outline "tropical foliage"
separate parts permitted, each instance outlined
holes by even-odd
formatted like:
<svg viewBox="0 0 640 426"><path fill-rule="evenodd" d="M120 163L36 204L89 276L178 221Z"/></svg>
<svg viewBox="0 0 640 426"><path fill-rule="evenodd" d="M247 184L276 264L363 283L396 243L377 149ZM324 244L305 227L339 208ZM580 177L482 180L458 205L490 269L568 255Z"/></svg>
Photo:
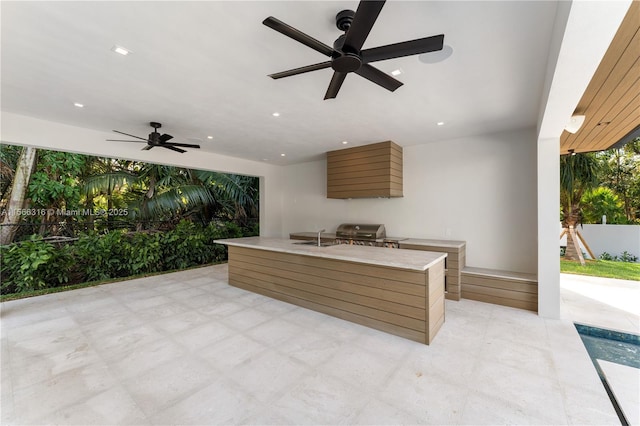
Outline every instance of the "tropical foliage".
<svg viewBox="0 0 640 426"><path fill-rule="evenodd" d="M585 193L595 188L598 182L598 163L594 154L586 153L587 154L567 155L560 158L560 197L562 212L563 227L574 226L582 221L582 198Z"/></svg>
<svg viewBox="0 0 640 426"><path fill-rule="evenodd" d="M173 228L183 219L204 225L214 221L231 221L242 227L251 227L258 219L258 178L254 177L115 159L88 156L44 150L38 150L35 169L28 175L28 187L20 205L10 209L11 186L3 181L0 208L3 218L7 218L9 212L22 212L19 222L22 228L33 230L29 225L37 225L37 232L25 232L17 239L28 239L31 234L36 233L43 237L60 234L62 228L102 231L124 227L132 230ZM13 178L21 155L27 148L3 145L0 150L0 170L4 176Z"/></svg>
<svg viewBox="0 0 640 426"><path fill-rule="evenodd" d="M173 230L162 232L129 232L125 230L116 230L101 234L94 232L81 234L78 240L73 244L55 243L47 241L35 235L28 240L2 247L1 267L2 279L0 286L0 294L24 292L99 280L105 280L141 274L182 269L204 264L226 260L227 253L225 246L213 243L214 239L233 238L246 235L240 227L231 222L224 225L212 223L204 226L183 220Z"/></svg>
<svg viewBox="0 0 640 426"><path fill-rule="evenodd" d="M607 224L640 224L640 138L636 138L622 147L594 153L561 156L561 219L565 225L572 219L576 224L585 223L601 223L605 215Z"/></svg>
<svg viewBox="0 0 640 426"><path fill-rule="evenodd" d="M640 223L640 138L636 138L635 140L625 145L624 147L601 152L596 155L600 163L600 169L599 178L601 185L609 189L615 194L621 205L623 217L615 217L611 221L607 215L607 223Z"/></svg>
<svg viewBox="0 0 640 426"><path fill-rule="evenodd" d="M258 178L108 158L95 157L2 144L0 151L1 192L0 217L3 221L0 251L1 257L2 293L28 291L82 282L122 277L138 274L179 269L226 259L226 251L223 246L212 244L214 239L258 234Z"/></svg>

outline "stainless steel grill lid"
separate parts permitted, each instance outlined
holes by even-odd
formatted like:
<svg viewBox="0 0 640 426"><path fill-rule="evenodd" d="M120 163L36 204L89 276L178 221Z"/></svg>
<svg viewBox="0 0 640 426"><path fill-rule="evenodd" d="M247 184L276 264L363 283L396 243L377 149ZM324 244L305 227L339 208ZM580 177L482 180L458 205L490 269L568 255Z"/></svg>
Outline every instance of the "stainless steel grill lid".
<svg viewBox="0 0 640 426"><path fill-rule="evenodd" d="M374 240L386 238L386 232L383 224L340 224L336 231L336 237L344 239L365 240Z"/></svg>

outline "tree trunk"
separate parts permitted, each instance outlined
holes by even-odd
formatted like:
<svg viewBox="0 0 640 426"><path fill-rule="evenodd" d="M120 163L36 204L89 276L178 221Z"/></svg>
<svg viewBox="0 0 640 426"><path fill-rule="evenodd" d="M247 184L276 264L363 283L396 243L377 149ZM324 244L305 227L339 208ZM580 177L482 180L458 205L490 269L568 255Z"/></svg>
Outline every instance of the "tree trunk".
<svg viewBox="0 0 640 426"><path fill-rule="evenodd" d="M566 231L567 243L565 253L565 260L579 261L584 266L585 264L578 238L575 232L575 227L580 221L580 210L573 205L569 205L563 222L563 226L567 232Z"/></svg>
<svg viewBox="0 0 640 426"><path fill-rule="evenodd" d="M583 267L585 262L579 242L578 238L575 232L575 229L571 226L566 234L567 238L567 244L565 254L565 260L579 261Z"/></svg>
<svg viewBox="0 0 640 426"><path fill-rule="evenodd" d="M24 147L18 161L11 190L11 194L4 219L0 228L0 245L4 245L12 243L16 233L18 224L21 217L20 210L25 208L25 197L28 187L30 177L35 167L37 154L37 149L32 147Z"/></svg>

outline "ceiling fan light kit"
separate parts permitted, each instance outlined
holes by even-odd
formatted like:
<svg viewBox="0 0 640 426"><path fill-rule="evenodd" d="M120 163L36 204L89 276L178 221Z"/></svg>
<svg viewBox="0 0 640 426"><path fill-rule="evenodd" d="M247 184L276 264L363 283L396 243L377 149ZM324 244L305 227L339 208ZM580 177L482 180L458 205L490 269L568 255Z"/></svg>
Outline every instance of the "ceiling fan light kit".
<svg viewBox="0 0 640 426"><path fill-rule="evenodd" d="M362 50L364 44L386 1L375 1L361 0L356 11L342 10L336 16L336 26L340 30L345 32L333 42L333 48L271 16L264 20L263 24L300 43L330 57L330 60L269 75L273 80L327 68L332 68L334 72L325 95L324 99L331 99L336 97L348 73L355 73L368 80L392 92L404 84L369 63L406 56L417 55L442 50L444 43L444 34Z"/></svg>
<svg viewBox="0 0 640 426"><path fill-rule="evenodd" d="M168 142L169 140L173 139L173 136L166 134L160 134L157 129L162 127L161 123L157 122L150 122L149 124L154 130L150 133L146 139L141 137L115 130L113 130L114 132L138 139L139 140L111 140L107 139L107 141L140 143L145 142L148 144L141 150L149 150L155 147L160 147L169 149L176 152L183 153L187 152L180 147L195 148L200 148L200 145L196 144L188 144L184 143Z"/></svg>
<svg viewBox="0 0 640 426"><path fill-rule="evenodd" d="M585 116L583 115L573 115L565 128L566 131L573 134L577 132L581 127L585 120Z"/></svg>

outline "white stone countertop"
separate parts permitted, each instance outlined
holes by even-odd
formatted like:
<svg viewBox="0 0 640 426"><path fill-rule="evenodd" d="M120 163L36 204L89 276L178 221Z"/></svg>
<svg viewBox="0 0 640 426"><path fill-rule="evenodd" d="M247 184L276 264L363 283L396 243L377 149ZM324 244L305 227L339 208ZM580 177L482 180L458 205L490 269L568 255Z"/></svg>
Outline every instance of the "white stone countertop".
<svg viewBox="0 0 640 426"><path fill-rule="evenodd" d="M460 249L466 245L466 241L434 239L425 239L401 237L387 236L384 240L393 240L397 241L401 244L417 245L422 246L435 246L443 248L455 248ZM293 232L289 235L305 238L317 237L317 232ZM336 233L324 232L322 234L322 238L327 239L336 239Z"/></svg>
<svg viewBox="0 0 640 426"><path fill-rule="evenodd" d="M461 248L467 245L465 241L450 240L430 239L425 239L409 238L407 239L400 240L401 244L419 245L428 246L435 246L451 248Z"/></svg>
<svg viewBox="0 0 640 426"><path fill-rule="evenodd" d="M244 238L214 240L215 243L248 248L333 259L369 264L412 270L424 271L438 262L445 259L446 253L377 247L346 245L335 245L324 247L319 247L311 245L300 245L301 240L293 240L277 238L255 237L248 237Z"/></svg>

